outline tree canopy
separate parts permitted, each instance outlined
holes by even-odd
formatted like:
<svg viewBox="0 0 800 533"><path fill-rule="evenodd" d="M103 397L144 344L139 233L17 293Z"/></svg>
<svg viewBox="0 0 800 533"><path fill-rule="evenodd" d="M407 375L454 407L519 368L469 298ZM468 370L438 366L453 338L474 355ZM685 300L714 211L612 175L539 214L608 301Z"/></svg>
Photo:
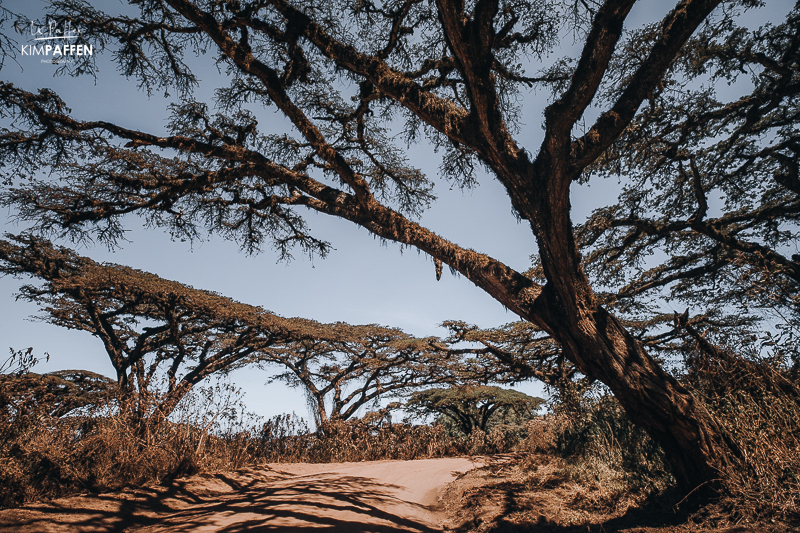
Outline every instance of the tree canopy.
<svg viewBox="0 0 800 533"><path fill-rule="evenodd" d="M698 316L675 322L706 332L719 343L752 352L756 335L773 347L779 356L798 363L800 257L796 250L800 195L798 118L800 114L797 77L800 42L800 12L795 8L785 21L750 30L742 22L722 17L718 24L709 24L687 43L671 69L661 78L661 87L604 156L590 169L590 173L625 176L619 203L597 210L578 231L590 274L602 285L613 288L607 299L622 312L652 315L664 295L675 304L701 310Z"/></svg>
<svg viewBox="0 0 800 533"><path fill-rule="evenodd" d="M0 410L13 419L34 413L40 416L60 417L85 407L98 407L106 405L115 392L116 386L114 380L93 372L84 370L64 370L40 374L29 371L40 361L33 354L33 347L26 350L10 350L11 355L0 367Z"/></svg>
<svg viewBox="0 0 800 533"><path fill-rule="evenodd" d="M0 136L6 186L0 201L41 232L115 244L122 238L126 215L134 213L179 237L194 238L207 230L235 240L251 252L270 245L284 258L295 249L325 256L332 245L310 233L303 215L312 211L351 221L377 236L431 255L439 276L444 263L558 344L562 357L587 377L606 384L636 423L662 445L685 492L712 494L722 471L733 468L739 451L714 418L668 372L628 324L635 318L618 302L647 290L672 287L684 297L739 293L758 306L792 306L798 259L785 249L796 233L798 156L796 100L798 88L797 5L785 23L754 30L737 24L743 12L761 6L758 1L679 0L652 22L631 28L634 0L473 0L314 1L310 0L139 0L132 5L137 14L108 13L82 0L53 0L51 17L78 25L83 41L112 52L122 71L148 90L178 91L182 103L170 106L167 135L74 116L56 93L0 84L0 100L8 125ZM433 202L432 181L409 162L400 137L407 143L425 140L442 152L441 174L461 186L474 185L479 165L503 186L511 208L537 239L536 269L523 273L490 256L462 247L418 223L419 214ZM570 189L610 170L627 180L619 207L601 210L586 224L576 228L570 212ZM192 99L197 80L186 57L208 51L229 77L229 85L217 90L212 105ZM540 144L522 119L519 96L533 88L548 95ZM283 133L262 134L249 105L277 109L287 121ZM742 70L753 75L740 97L724 100L706 83L732 79ZM93 55L65 67L73 73L93 73ZM659 266L642 259L656 249L671 256Z"/></svg>
<svg viewBox="0 0 800 533"><path fill-rule="evenodd" d="M302 387L313 400L313 413L321 424L332 418L349 419L362 407L384 395L398 394L412 387L453 381L456 370L456 358L432 347L427 339L416 339L396 329L372 325L354 326L344 323L324 324L302 318L285 318L259 308L120 265L98 263L33 236L8 236L9 240L0 240L0 273L17 275L30 274L45 282L41 285L23 285L19 297L36 302L44 312L42 319L59 326L90 332L101 340L117 375L117 386L130 408L141 416L167 417L192 387L204 379L250 365L278 366L284 372L274 377ZM48 377L72 383L86 372L70 379L68 374ZM165 378L165 386L158 381Z"/></svg>

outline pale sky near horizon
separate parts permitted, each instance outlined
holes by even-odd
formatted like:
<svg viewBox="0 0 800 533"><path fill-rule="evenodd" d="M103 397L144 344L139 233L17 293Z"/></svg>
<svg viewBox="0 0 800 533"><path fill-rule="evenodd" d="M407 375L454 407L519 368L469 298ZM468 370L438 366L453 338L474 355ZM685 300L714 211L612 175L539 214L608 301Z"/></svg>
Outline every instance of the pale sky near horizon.
<svg viewBox="0 0 800 533"><path fill-rule="evenodd" d="M215 236L196 243L172 242L162 229L145 230L136 216L129 219L130 241L111 253L101 245L76 250L96 260L123 264L271 310L281 316L299 316L325 322L373 323L396 327L416 336L443 335L445 330L437 326L446 319L458 319L488 328L517 320L516 316L464 278L452 276L446 267L440 282L436 281L432 259L411 249L402 250L394 243L384 244L350 222L310 213L306 218L315 236L329 239L335 248L326 259L304 257L298 250L292 263L279 263L271 250L252 257L238 251L236 244ZM411 148L411 162L436 180L435 194L440 198L422 218L421 223L459 245L486 253L523 272L537 248L529 227L514 218L507 196L496 181L483 175L478 188L463 192L437 177L438 155L422 144ZM80 119L100 119L155 133L164 129L168 100L157 94L149 98L137 88L137 81L123 78L112 63L110 50L97 56L100 67L96 82L90 78L52 77L54 65L41 63L38 57L16 57L20 64L7 60L2 70L2 78L31 91L45 86L54 89ZM7 277L0 279L0 352L32 346L38 355L48 351L52 360L39 370L85 368L109 375L114 374L99 340L84 332L75 332L27 319L37 308L12 298L23 281ZM259 371L239 371L232 380L245 391L245 402L254 413L267 416L293 411L307 417L303 393L276 384L264 385L269 374ZM573 218L579 222L593 209L613 201L617 179L573 187ZM535 153L542 138L541 124L546 94L531 92L523 95L525 111L523 129L517 137L528 150ZM206 66L196 73L202 81L194 96L205 101L213 88L222 84L209 55L203 58ZM35 19L44 16L44 1L3 1L5 7ZM283 124L273 110L250 109L256 113L262 128ZM540 384L531 383L514 387L534 395L544 395ZM10 223L11 211L3 214L4 232L18 233L22 229ZM653 3L645 2L641 10L653 9Z"/></svg>

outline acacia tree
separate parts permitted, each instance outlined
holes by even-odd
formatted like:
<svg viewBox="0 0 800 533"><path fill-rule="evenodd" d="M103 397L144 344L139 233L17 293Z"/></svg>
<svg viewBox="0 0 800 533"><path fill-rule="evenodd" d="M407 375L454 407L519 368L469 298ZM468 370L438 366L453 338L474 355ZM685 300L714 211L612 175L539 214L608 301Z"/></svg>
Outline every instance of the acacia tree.
<svg viewBox="0 0 800 533"><path fill-rule="evenodd" d="M12 240L0 240L0 273L16 275L30 274L44 281L43 285L23 285L19 297L36 302L44 312L43 320L70 329L89 331L101 340L116 374L116 387L122 394L123 406L139 417L157 421L168 417L193 386L212 375L219 375L247 365L264 364L283 367L287 371L275 378L302 385L315 400L315 412L322 423L330 417L345 419L354 415L359 408L385 394L401 392L415 386L452 380L453 374L446 363L453 357L431 348L427 340L412 338L399 330L372 325L326 324L299 318L283 318L262 309L123 266L98 263L33 236L8 237ZM48 380L86 381L87 377L73 371L60 374ZM325 398L332 395L331 411L326 410ZM166 378L165 390L159 390L161 378Z"/></svg>
<svg viewBox="0 0 800 533"><path fill-rule="evenodd" d="M140 271L115 265L103 265L34 237L23 236L0 242L0 271L15 275L31 274L45 281L42 286L24 285L18 297L35 302L46 312L44 319L58 326L91 332L101 340L116 374L116 380L125 408L140 417L167 417L193 386L213 373L228 371L252 361L259 348L293 339L288 323L268 313ZM166 377L166 389L161 397L156 394L157 380Z"/></svg>
<svg viewBox="0 0 800 533"><path fill-rule="evenodd" d="M405 406L412 412L422 416L441 415L451 419L464 435L470 435L475 428L486 432L490 420L499 418L505 419L513 415L519 420L529 420L544 401L544 399L532 397L518 391L493 386L477 385L460 385L447 388L434 388L413 392Z"/></svg>
<svg viewBox="0 0 800 533"><path fill-rule="evenodd" d="M77 409L89 406L97 407L104 404L113 393L116 384L114 380L93 372L84 370L64 370L41 374L30 371L40 360L33 355L33 347L26 350L19 350L10 349L11 356L0 365L0 409L6 417L16 418L33 413L44 416L61 417Z"/></svg>
<svg viewBox="0 0 800 533"><path fill-rule="evenodd" d="M429 339L412 338L398 330L373 326L352 326L337 323L336 327L349 334L338 339L319 337L305 339L284 348L272 348L263 352L260 360L282 366L286 371L272 378L302 388L306 394L318 428L324 428L330 421L350 419L358 413L359 409L385 397L396 397L423 386L456 382L462 379L462 366L459 354L440 349Z"/></svg>
<svg viewBox="0 0 800 533"><path fill-rule="evenodd" d="M596 294L584 269L570 214L570 189L603 159L615 157L614 142L636 125L640 107L658 94L698 28L704 25L722 34L731 33L727 11L712 15L722 0L680 0L660 21L628 34L622 32L635 0L576 2L549 0L404 0L372 2L285 0L146 0L135 2L139 17L108 15L83 1L52 1L54 17L79 25L85 40L113 50L122 70L149 90L164 88L180 91L186 103L172 108L168 135L153 134L102 121L82 121L51 91L32 93L4 83L0 98L15 125L4 131L0 144L9 182L42 166L61 179L57 183L33 177L8 189L2 200L40 230L115 241L122 233L122 215L135 212L179 235L193 237L203 229L219 232L255 251L269 241L285 256L293 246L325 255L330 245L310 235L301 215L305 209L350 220L382 238L416 248L434 258L438 274L445 263L522 318L548 334L582 373L609 386L632 419L662 445L684 490L713 493L720 471L730 467L737 451L720 426L683 386L669 376ZM536 238L543 279L539 282L484 254L461 247L417 223L414 219L433 199L430 180L411 166L386 132L389 126L402 128L411 142L422 133L445 152L442 170L452 179L466 186L474 181L476 161L504 186L515 214L527 222ZM217 114L210 114L207 104L190 101L189 90L197 82L183 55L210 49L230 77L230 85L216 92ZM538 149L521 143L531 135L518 123L517 94L533 85L551 92L553 98L544 111L544 137ZM282 135L261 135L247 105L276 106L292 126ZM564 35L581 38L576 58L567 56L529 76L519 61L525 55L533 64L556 52ZM81 72L92 71L92 56L73 66Z"/></svg>

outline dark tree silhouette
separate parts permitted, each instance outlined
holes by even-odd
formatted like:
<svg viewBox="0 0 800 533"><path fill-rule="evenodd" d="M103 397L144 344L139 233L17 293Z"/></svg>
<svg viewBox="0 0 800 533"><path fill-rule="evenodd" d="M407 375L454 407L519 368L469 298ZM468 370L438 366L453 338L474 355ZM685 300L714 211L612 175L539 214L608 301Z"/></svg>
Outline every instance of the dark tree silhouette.
<svg viewBox="0 0 800 533"><path fill-rule="evenodd" d="M464 435L469 435L475 429L486 431L489 421L511 417L523 420L532 418L544 400L540 398L532 397L518 391L493 386L475 385L461 385L448 388L435 388L413 392L405 406L412 412L422 416L442 415L452 420Z"/></svg>
<svg viewBox="0 0 800 533"><path fill-rule="evenodd" d="M675 326L701 350L714 355L705 338L752 353L759 333L776 358L800 364L800 258L796 248L800 200L800 134L797 125L800 114L798 67L800 62L800 12L796 7L784 22L750 31L731 20L706 27L689 41L647 105L592 169L592 173L625 175L624 188L617 204L597 210L578 232L579 243L585 248L588 271L598 282L615 288L606 301L623 313L638 312L653 315L665 293L680 308L699 309L696 315L674 316ZM620 75L625 75L624 63L638 52L630 46L621 55Z"/></svg>
<svg viewBox="0 0 800 533"><path fill-rule="evenodd" d="M623 31L635 0L584 2L534 0L340 1L141 0L135 3L139 17L108 15L80 0L53 1L53 16L79 23L83 38L99 47L113 50L122 70L148 90L178 90L185 103L172 107L168 134L149 133L102 121L82 121L51 91L28 92L8 84L0 85L0 100L14 125L3 132L0 142L9 187L2 200L42 231L114 242L121 236L123 214L136 213L179 236L194 237L204 229L236 239L251 252L271 243L284 257L295 247L324 255L331 246L310 234L301 214L309 210L349 220L382 238L416 248L434 258L438 276L444 263L558 342L565 357L584 374L607 385L631 417L662 445L684 490L707 495L719 488L720 472L730 468L738 452L722 428L679 382L672 378L604 304L587 276L570 213L570 187L606 161L628 162L620 155L674 75L691 84L716 57L691 54L694 33L701 29L700 39L758 39L758 32L738 31L731 25L734 1L715 12L721 0L679 0L661 21L627 33ZM529 224L537 242L542 278L524 275L490 256L461 247L413 221L433 199L431 181L407 162L401 148L394 144L388 128L402 129L410 142L424 134L444 152L443 173L463 187L474 183L477 162L504 186L515 214ZM229 75L230 84L216 92L216 115L204 103L191 101L190 90L197 81L183 55L210 50ZM522 146L530 132L519 124L518 92L533 85L551 92L553 98L544 111L544 136L538 148ZM786 50L750 50L775 77L788 80L782 90L788 94L796 90L796 64L792 38L774 41ZM292 124L282 135L261 135L247 105L274 107ZM564 37L581 40L577 55L544 65ZM732 128L700 129L694 142L726 136L733 147L742 137ZM741 112L757 119L772 104L750 101ZM523 71L522 57L543 65L533 76ZM789 145L769 161L787 157L790 176L794 153ZM40 179L30 169L48 169L59 181ZM75 64L74 69L91 72L93 56ZM663 116L678 126L682 119L666 110ZM794 115L787 116L786 129L794 128Z"/></svg>
<svg viewBox="0 0 800 533"><path fill-rule="evenodd" d="M374 325L354 326L345 323L323 324L306 319L281 317L267 311L120 265L98 263L32 236L10 237L12 241L0 240L0 273L19 275L30 274L44 281L41 286L24 285L19 297L35 302L44 310L43 320L67 328L87 331L101 339L116 373L116 386L127 409L139 417L157 421L167 417L190 390L204 379L252 364L277 365L287 370L276 378L304 388L312 399L317 422L351 418L359 408L383 396L402 393L413 387L452 381L454 374L449 366L456 358L432 348L428 339L415 339L398 330ZM69 370L46 378L52 386L73 384L77 387L92 376ZM166 390L160 390L160 379L166 377ZM93 391L92 382L82 388Z"/></svg>

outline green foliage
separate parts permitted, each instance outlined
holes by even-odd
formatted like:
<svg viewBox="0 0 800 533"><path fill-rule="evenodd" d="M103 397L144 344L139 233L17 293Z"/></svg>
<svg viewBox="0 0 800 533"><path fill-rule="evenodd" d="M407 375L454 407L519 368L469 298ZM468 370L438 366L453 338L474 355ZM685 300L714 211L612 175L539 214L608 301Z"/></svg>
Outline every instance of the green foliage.
<svg viewBox="0 0 800 533"><path fill-rule="evenodd" d="M485 432L495 426L505 424L522 425L535 415L537 409L545 402L541 399L529 396L518 391L492 386L468 385L459 385L447 388L438 388L416 391L411 394L406 404L407 409L418 416L425 417L440 415L448 418L463 436L470 436L475 429Z"/></svg>

